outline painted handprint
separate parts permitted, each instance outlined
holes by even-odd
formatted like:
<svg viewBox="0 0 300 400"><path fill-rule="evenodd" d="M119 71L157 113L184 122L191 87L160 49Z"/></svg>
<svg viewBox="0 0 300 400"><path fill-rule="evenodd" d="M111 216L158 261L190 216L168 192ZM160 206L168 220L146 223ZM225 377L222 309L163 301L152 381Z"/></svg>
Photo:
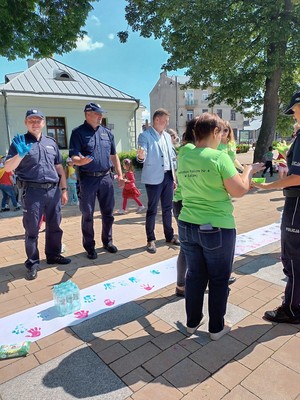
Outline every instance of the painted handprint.
<svg viewBox="0 0 300 400"><path fill-rule="evenodd" d="M160 274L160 271L156 270L150 270L150 273L156 275Z"/></svg>
<svg viewBox="0 0 300 400"><path fill-rule="evenodd" d="M107 283L103 285L105 290L112 290L114 287L115 289L115 287L114 283Z"/></svg>
<svg viewBox="0 0 300 400"><path fill-rule="evenodd" d="M142 288L148 291L152 290L155 285L150 286L149 284L145 285L147 284L143 284L142 286L141 284L141 288Z"/></svg>
<svg viewBox="0 0 300 400"><path fill-rule="evenodd" d="M129 281L131 281L133 283L137 283L140 281L138 279L134 277L130 277L129 279L128 277Z"/></svg>
<svg viewBox="0 0 300 400"><path fill-rule="evenodd" d="M25 336L26 337L39 337L41 334L41 328L35 327L33 328L27 330L29 331L26 331L30 334Z"/></svg>
<svg viewBox="0 0 300 400"><path fill-rule="evenodd" d="M13 333L17 334L17 335L25 332L26 330L26 329L23 324L19 324L19 326L18 324L12 332Z"/></svg>
<svg viewBox="0 0 300 400"><path fill-rule="evenodd" d="M87 318L89 313L89 311L87 310L81 310L74 313L75 318L80 319Z"/></svg>
<svg viewBox="0 0 300 400"><path fill-rule="evenodd" d="M96 300L96 296L94 295L87 295L83 297L85 303L91 303L95 301Z"/></svg>
<svg viewBox="0 0 300 400"><path fill-rule="evenodd" d="M111 306L115 304L115 300L105 299L104 302L106 306Z"/></svg>

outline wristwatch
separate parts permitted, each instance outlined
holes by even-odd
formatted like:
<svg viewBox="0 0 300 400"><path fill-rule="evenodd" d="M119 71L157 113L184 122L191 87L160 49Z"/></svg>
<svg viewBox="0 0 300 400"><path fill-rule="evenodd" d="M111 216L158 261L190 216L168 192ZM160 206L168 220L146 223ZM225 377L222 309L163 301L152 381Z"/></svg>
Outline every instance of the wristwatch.
<svg viewBox="0 0 300 400"><path fill-rule="evenodd" d="M68 191L67 187L63 187L62 189L61 187L61 191Z"/></svg>

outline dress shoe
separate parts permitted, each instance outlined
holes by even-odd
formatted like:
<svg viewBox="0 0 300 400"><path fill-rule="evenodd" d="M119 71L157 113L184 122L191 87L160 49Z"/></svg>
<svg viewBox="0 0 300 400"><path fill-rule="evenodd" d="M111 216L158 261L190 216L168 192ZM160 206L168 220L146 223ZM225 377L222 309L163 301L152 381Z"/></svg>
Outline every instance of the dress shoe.
<svg viewBox="0 0 300 400"><path fill-rule="evenodd" d="M157 250L155 245L155 241L154 240L152 241L147 242L146 248L147 252L152 253L150 254L155 254Z"/></svg>
<svg viewBox="0 0 300 400"><path fill-rule="evenodd" d="M60 265L68 264L72 261L70 260L72 259L64 257L60 255L51 258L47 258L47 264L62 264Z"/></svg>
<svg viewBox="0 0 300 400"><path fill-rule="evenodd" d="M37 268L35 267L31 267L33 268L26 268L26 279L29 280L33 280L37 278Z"/></svg>
<svg viewBox="0 0 300 400"><path fill-rule="evenodd" d="M274 322L281 323L283 323L300 324L300 315L296 316L293 316L291 312L288 308L284 306L281 306L271 311L266 311L264 315L264 319Z"/></svg>
<svg viewBox="0 0 300 400"><path fill-rule="evenodd" d="M220 331L216 333L210 333L210 336L211 340L215 340L214 341L218 340L226 334L230 332L231 328L231 326L229 325L224 325L224 328Z"/></svg>
<svg viewBox="0 0 300 400"><path fill-rule="evenodd" d="M178 246L180 246L180 242L177 236L178 235L174 235L172 239L169 241L166 240L166 243L172 244Z"/></svg>
<svg viewBox="0 0 300 400"><path fill-rule="evenodd" d="M233 284L236 280L237 279L233 276L230 276L229 280L228 281L228 285L229 285Z"/></svg>
<svg viewBox="0 0 300 400"><path fill-rule="evenodd" d="M189 327L186 328L187 333L190 334L194 334L200 326L204 324L206 322L206 318L204 315L201 320L197 326L193 328Z"/></svg>
<svg viewBox="0 0 300 400"><path fill-rule="evenodd" d="M108 244L103 246L104 249L111 253L117 253L118 250L116 246L111 243Z"/></svg>
<svg viewBox="0 0 300 400"><path fill-rule="evenodd" d="M91 260L97 259L98 256L95 250L96 249L91 249L93 250L89 250L87 253L87 258L89 259L93 259Z"/></svg>

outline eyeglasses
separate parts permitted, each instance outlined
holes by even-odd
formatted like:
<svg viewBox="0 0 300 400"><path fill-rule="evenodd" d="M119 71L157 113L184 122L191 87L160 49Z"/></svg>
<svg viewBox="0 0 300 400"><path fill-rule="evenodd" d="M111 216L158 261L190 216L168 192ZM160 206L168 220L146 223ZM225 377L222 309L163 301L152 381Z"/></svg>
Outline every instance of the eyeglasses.
<svg viewBox="0 0 300 400"><path fill-rule="evenodd" d="M226 128L224 129L223 130L224 133L228 133L229 131L230 130Z"/></svg>

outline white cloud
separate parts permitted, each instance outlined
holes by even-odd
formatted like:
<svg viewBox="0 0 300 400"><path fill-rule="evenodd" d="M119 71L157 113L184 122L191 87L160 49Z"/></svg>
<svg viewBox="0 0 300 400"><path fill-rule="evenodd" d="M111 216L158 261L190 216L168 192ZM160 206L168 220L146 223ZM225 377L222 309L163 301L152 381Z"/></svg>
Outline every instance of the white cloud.
<svg viewBox="0 0 300 400"><path fill-rule="evenodd" d="M101 48L105 45L103 43L99 42L92 42L92 39L87 35L83 35L85 36L81 39L78 39L77 42L77 46L75 50L80 51L78 52L92 51L98 48Z"/></svg>
<svg viewBox="0 0 300 400"><path fill-rule="evenodd" d="M91 16L91 21L93 21L96 26L100 26L101 24L101 23L98 17L94 15Z"/></svg>
<svg viewBox="0 0 300 400"><path fill-rule="evenodd" d="M115 34L111 33L108 35L108 39L113 40L115 36L113 35Z"/></svg>

